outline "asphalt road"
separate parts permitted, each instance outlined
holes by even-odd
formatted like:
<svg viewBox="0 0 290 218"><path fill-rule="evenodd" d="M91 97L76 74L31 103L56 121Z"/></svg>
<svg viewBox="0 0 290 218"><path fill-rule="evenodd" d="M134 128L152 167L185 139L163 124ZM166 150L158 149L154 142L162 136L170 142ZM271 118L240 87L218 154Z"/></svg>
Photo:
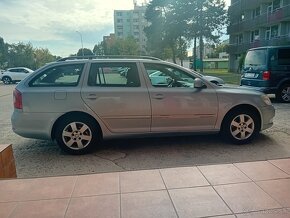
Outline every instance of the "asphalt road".
<svg viewBox="0 0 290 218"><path fill-rule="evenodd" d="M272 159L290 157L290 104L284 104L274 103L276 110L276 114L273 127L261 133L259 137L251 144L239 146L225 143L218 135L190 136L159 138L106 140L104 143L103 148L91 154L80 156L71 156L61 151L58 147L55 142L22 138L12 132L10 119L13 109L12 91L16 85L4 85L0 82L0 144L13 144L14 155L16 160L17 174L19 178L85 174L105 172L111 172L128 170L151 169L173 167L240 162Z"/></svg>

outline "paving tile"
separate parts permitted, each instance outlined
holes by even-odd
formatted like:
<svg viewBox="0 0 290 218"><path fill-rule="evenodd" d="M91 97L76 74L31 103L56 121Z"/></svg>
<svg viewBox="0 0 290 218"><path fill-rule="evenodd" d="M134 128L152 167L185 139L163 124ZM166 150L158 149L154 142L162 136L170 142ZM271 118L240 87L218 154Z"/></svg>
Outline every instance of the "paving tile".
<svg viewBox="0 0 290 218"><path fill-rule="evenodd" d="M253 162L237 163L233 164L236 166L242 171L249 177L253 180L255 181L262 180L276 179L281 178L285 178L289 177L289 176L278 168L274 166L270 163L266 161L259 161L257 162Z"/></svg>
<svg viewBox="0 0 290 218"><path fill-rule="evenodd" d="M23 196L30 190L32 186L31 181L30 179L15 179L11 180L0 180L0 202L20 201L23 200Z"/></svg>
<svg viewBox="0 0 290 218"><path fill-rule="evenodd" d="M120 192L119 189L119 173L106 173L102 174L98 174L90 175L78 176L77 180L73 194L74 197L81 196L88 196L106 194L115 194Z"/></svg>
<svg viewBox="0 0 290 218"><path fill-rule="evenodd" d="M159 170L145 170L141 171L136 171L124 172L120 173L120 181L121 191L122 193L131 192L143 191L158 190L165 189L165 186L161 177Z"/></svg>
<svg viewBox="0 0 290 218"><path fill-rule="evenodd" d="M96 196L86 197L72 198L69 204L69 206L65 217L70 218L87 218L91 217L112 218L119 218L120 216L120 195L116 194L118 195L110 195Z"/></svg>
<svg viewBox="0 0 290 218"><path fill-rule="evenodd" d="M273 164L285 172L290 175L290 159L279 159L277 160L269 160L269 162Z"/></svg>
<svg viewBox="0 0 290 218"><path fill-rule="evenodd" d="M193 187L198 186L204 186L209 185L209 184L205 178L196 167L184 167L180 168L176 168L162 169L160 171L166 186L168 189L177 188Z"/></svg>
<svg viewBox="0 0 290 218"><path fill-rule="evenodd" d="M8 218L9 216L15 208L17 204L16 202L12 202L10 203L0 203L0 217L3 218Z"/></svg>
<svg viewBox="0 0 290 218"><path fill-rule="evenodd" d="M214 190L212 187L198 187L194 188L178 189L168 190L177 211L179 217L190 218L194 217L213 216L231 214L230 210Z"/></svg>
<svg viewBox="0 0 290 218"><path fill-rule="evenodd" d="M248 177L232 164L225 164L221 165L216 165L200 166L198 167L211 184L214 185L227 184L234 183L247 182L251 181Z"/></svg>
<svg viewBox="0 0 290 218"><path fill-rule="evenodd" d="M251 182L252 183L246 183L234 184L215 186L214 187L219 194L224 200L227 204L232 210L233 212L238 213L255 211L260 210L264 210L278 208L282 207L272 198L259 187L255 183Z"/></svg>
<svg viewBox="0 0 290 218"><path fill-rule="evenodd" d="M31 182L30 180L32 186L29 191L25 193L22 197L22 199L27 200L41 200L48 199L63 198L67 198L71 197L75 184L77 176L65 176L63 177L51 177L43 178L31 179Z"/></svg>
<svg viewBox="0 0 290 218"><path fill-rule="evenodd" d="M267 210L255 212L248 213L242 214L237 214L237 218L290 218L290 209L284 208L283 209Z"/></svg>
<svg viewBox="0 0 290 218"><path fill-rule="evenodd" d="M11 215L10 218L21 218L25 217L34 218L46 218L50 217L57 218L63 218L69 202L69 199L56 199L52 200L45 200L35 201L19 202L18 205Z"/></svg>
<svg viewBox="0 0 290 218"><path fill-rule="evenodd" d="M133 193L121 194L121 218L151 218L157 217L155 218L173 218L177 217L176 213L168 195L167 191L152 191L148 192L143 192Z"/></svg>
<svg viewBox="0 0 290 218"><path fill-rule="evenodd" d="M257 183L260 187L277 201L284 207L290 207L290 179L281 179L277 180L263 181Z"/></svg>

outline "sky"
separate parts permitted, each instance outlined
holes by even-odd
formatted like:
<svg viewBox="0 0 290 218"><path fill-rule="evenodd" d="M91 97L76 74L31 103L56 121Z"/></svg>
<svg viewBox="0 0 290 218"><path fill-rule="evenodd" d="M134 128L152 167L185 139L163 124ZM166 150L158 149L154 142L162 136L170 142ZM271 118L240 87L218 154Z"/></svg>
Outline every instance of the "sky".
<svg viewBox="0 0 290 218"><path fill-rule="evenodd" d="M102 41L103 36L114 32L114 20L113 18L114 10L128 10L133 9L133 0L0 0L0 35L6 43L10 44L19 42L30 43L35 47L40 48L48 48L53 55L65 57L76 53L81 46L81 36L82 36L84 48L93 49L94 45ZM137 4L141 4L146 0L137 0ZM225 0L228 7L230 0Z"/></svg>

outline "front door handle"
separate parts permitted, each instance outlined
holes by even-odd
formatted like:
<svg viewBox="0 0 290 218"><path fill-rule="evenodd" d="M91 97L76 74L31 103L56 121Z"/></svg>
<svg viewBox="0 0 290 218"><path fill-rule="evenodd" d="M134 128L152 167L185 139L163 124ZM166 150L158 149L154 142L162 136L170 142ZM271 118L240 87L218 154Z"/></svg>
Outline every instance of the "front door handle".
<svg viewBox="0 0 290 218"><path fill-rule="evenodd" d="M162 94L157 94L152 97L159 100L160 100L164 98L164 95Z"/></svg>

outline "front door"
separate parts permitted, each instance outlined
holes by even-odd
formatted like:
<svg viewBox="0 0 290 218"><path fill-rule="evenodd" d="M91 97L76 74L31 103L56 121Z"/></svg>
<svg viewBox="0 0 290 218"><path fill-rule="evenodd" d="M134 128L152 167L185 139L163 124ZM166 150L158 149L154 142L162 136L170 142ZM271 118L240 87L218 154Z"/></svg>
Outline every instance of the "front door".
<svg viewBox="0 0 290 218"><path fill-rule="evenodd" d="M207 88L198 89L194 88L194 75L169 65L145 63L144 66L148 76L149 81L151 81L151 87L149 84L149 90L152 107L152 121L151 132L162 132L164 131L169 132L179 132L209 130L213 129L216 121L218 106L215 90L209 87ZM153 76L157 73L165 76L164 80L160 79L158 84Z"/></svg>

